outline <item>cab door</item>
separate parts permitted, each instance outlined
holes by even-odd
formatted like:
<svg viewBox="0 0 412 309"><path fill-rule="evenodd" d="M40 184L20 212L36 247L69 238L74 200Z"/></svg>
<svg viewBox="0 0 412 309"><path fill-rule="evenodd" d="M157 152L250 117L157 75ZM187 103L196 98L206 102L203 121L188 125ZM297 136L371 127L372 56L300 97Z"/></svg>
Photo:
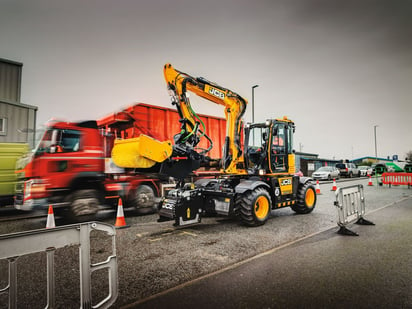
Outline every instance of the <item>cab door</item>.
<svg viewBox="0 0 412 309"><path fill-rule="evenodd" d="M270 142L268 147L269 161L269 165L271 173L286 173L288 170L288 137L286 125L282 123L277 123L272 126Z"/></svg>
<svg viewBox="0 0 412 309"><path fill-rule="evenodd" d="M52 190L66 190L68 183L76 172L75 167L81 159L79 156L81 154L80 149L81 132L76 130L60 129L54 129L49 131L50 138L48 147L44 149L44 153L40 158L39 166L44 178Z"/></svg>

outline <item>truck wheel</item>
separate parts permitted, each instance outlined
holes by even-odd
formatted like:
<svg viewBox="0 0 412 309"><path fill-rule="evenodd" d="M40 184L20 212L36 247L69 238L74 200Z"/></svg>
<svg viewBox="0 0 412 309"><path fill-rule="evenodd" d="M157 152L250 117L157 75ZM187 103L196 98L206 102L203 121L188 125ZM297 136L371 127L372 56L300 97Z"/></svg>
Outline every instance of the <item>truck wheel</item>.
<svg viewBox="0 0 412 309"><path fill-rule="evenodd" d="M72 220L76 222L90 221L95 220L98 212L101 200L99 196L98 191L93 189L87 190L80 190L76 191L69 195L68 200L69 198L70 204L69 215Z"/></svg>
<svg viewBox="0 0 412 309"><path fill-rule="evenodd" d="M131 197L129 201L129 205L133 208L135 213L140 214L147 214L156 212L155 198L156 196L154 189L149 185L140 185L131 193Z"/></svg>
<svg viewBox="0 0 412 309"><path fill-rule="evenodd" d="M255 190L249 191L240 198L239 203L239 215L241 220L245 225L252 226L257 226L262 225L266 222L269 217L271 208L271 199L269 194L266 189L260 188L256 188Z"/></svg>
<svg viewBox="0 0 412 309"><path fill-rule="evenodd" d="M312 212L315 207L316 203L316 195L314 186L309 182L304 183L306 184L300 184L298 190L297 199L297 203L291 206L292 210L299 214L307 214L311 212Z"/></svg>

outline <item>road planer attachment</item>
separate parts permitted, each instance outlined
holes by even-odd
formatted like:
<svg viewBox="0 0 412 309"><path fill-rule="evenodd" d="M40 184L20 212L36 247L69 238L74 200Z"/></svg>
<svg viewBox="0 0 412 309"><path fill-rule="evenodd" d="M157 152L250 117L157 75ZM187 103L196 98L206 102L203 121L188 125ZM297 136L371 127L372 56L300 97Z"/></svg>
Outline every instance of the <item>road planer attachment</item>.
<svg viewBox="0 0 412 309"><path fill-rule="evenodd" d="M125 168L149 168L153 166L157 163L160 163L171 157L173 149L170 141L161 142L146 135L143 134L138 137L124 140L120 139L116 140L112 152L112 157L113 161L117 166Z"/></svg>
<svg viewBox="0 0 412 309"><path fill-rule="evenodd" d="M183 179L189 175L194 170L199 168L203 157L194 150L190 146L178 144L174 145L169 141L162 142L143 134L138 137L123 140L121 139L115 140L114 146L112 150L112 161L118 166L124 168L148 169L160 162L160 173L172 177L179 179Z"/></svg>

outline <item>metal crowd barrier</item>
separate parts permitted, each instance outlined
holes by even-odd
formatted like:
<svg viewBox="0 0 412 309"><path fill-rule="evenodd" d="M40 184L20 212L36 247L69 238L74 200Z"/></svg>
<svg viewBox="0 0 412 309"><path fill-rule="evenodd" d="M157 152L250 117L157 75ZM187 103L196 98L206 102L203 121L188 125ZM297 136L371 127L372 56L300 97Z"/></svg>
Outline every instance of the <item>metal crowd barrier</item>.
<svg viewBox="0 0 412 309"><path fill-rule="evenodd" d="M118 284L117 261L115 239L115 228L107 224L95 222L88 222L86 223L70 225L53 228L22 232L4 235L0 235L0 259L8 259L9 272L8 285L4 288L0 289L0 293L8 292L9 300L9 308L17 308L17 259L23 255L41 252L46 252L47 260L47 304L46 308L55 308L55 286L54 263L54 254L56 249L79 244L80 291L80 308L109 308L115 301L118 294ZM93 264L91 264L90 253L90 231L95 230L106 232L111 237L112 243L112 253L105 261ZM92 305L91 278L93 272L102 269L108 269L108 273L109 295L96 305Z"/></svg>
<svg viewBox="0 0 412 309"><path fill-rule="evenodd" d="M409 190L412 184L412 173L383 173L381 176L381 180L383 184L388 184L390 188L391 186L392 185L407 185Z"/></svg>
<svg viewBox="0 0 412 309"><path fill-rule="evenodd" d="M338 210L338 225L340 228L338 233L343 235L358 236L358 234L348 229L347 226L350 223L356 220L356 224L367 225L373 225L375 224L367 220L363 217L365 213L365 200L364 196L363 185L355 185L342 188L337 188L335 193L336 197L336 201L334 203Z"/></svg>

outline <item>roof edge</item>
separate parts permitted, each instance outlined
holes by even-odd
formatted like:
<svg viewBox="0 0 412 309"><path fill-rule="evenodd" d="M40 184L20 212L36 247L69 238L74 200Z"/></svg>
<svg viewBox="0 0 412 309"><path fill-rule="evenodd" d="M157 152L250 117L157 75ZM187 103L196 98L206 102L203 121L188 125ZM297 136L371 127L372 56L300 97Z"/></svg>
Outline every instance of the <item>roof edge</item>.
<svg viewBox="0 0 412 309"><path fill-rule="evenodd" d="M16 106L21 107L32 109L36 111L38 110L38 107L36 106L25 104L26 103L13 102L2 99L0 99L0 103L3 103Z"/></svg>

